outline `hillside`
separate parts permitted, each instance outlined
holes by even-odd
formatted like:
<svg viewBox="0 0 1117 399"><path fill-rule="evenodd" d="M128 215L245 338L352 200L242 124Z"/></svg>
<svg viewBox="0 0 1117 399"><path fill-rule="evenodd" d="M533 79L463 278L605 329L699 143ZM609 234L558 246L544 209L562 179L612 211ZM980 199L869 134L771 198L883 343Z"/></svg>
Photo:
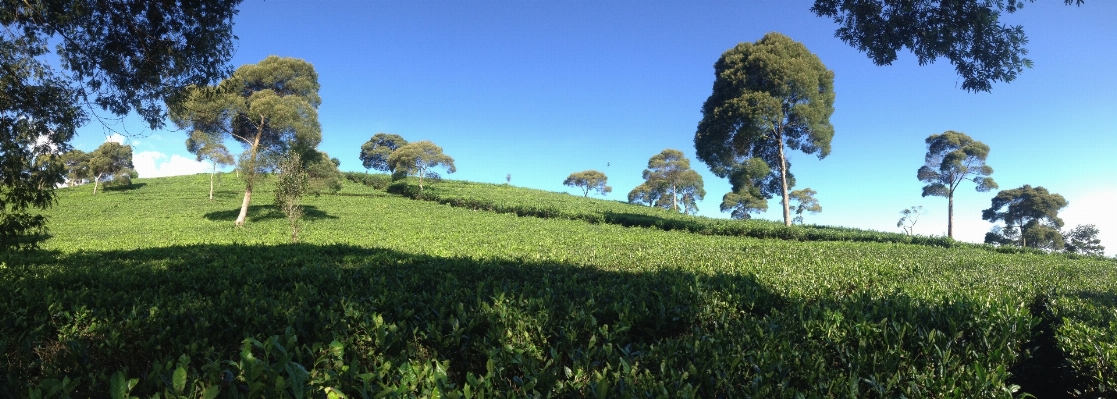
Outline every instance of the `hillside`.
<svg viewBox="0 0 1117 399"><path fill-rule="evenodd" d="M346 395L350 397L589 397L813 397L1017 397L1026 392L1042 397L1076 389L1082 396L1112 395L1117 386L1117 297L1113 261L1029 253L1001 253L979 246L908 245L897 235L820 227L798 228L771 235L722 234L718 231L780 231L764 221L706 229L715 223L619 203L525 190L443 180L422 195L405 186L388 191L348 182L339 194L308 198L301 243L291 245L285 219L271 208L268 187L257 191L247 227L233 227L241 197L234 176L224 176L215 201L207 201L208 175L137 180L135 185L94 195L85 186L60 190L60 203L48 212L52 236L39 251L5 255L0 285L0 347L8 360L0 365L0 396L23 396L26 391L96 397L123 386L136 396L253 397ZM526 199L543 211L521 214Z"/></svg>

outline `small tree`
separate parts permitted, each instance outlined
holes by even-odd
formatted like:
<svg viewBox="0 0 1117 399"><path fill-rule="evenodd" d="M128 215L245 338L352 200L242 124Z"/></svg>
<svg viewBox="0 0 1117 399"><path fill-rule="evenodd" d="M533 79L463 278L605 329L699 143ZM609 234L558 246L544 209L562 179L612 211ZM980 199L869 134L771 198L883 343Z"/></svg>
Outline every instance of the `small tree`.
<svg viewBox="0 0 1117 399"><path fill-rule="evenodd" d="M98 183L103 182L111 182L123 185L130 185L134 173L132 159L132 147L113 142L106 142L90 154L89 169L90 173L93 177L94 187L93 193L97 195Z"/></svg>
<svg viewBox="0 0 1117 399"><path fill-rule="evenodd" d="M795 215L796 215L793 220L794 223L803 224L803 213L808 212L812 214L816 214L822 211L822 207L814 197L818 193L810 188L806 188L802 190L795 190L789 193L789 197L796 203L792 208Z"/></svg>
<svg viewBox="0 0 1117 399"><path fill-rule="evenodd" d="M645 182L633 189L628 196L629 203L644 203L648 205L685 213L696 213L698 209L695 202L705 196L702 177L690 167L689 161L680 150L666 149L651 158L648 163L648 168L643 171Z"/></svg>
<svg viewBox="0 0 1117 399"><path fill-rule="evenodd" d="M302 166L302 161L297 152L292 151L285 157L280 160L277 166L279 171L276 186L276 196L273 204L282 211L287 217L292 234L291 236L292 242L297 243L300 229L300 221L303 215L301 200L302 196L306 189L309 178Z"/></svg>
<svg viewBox="0 0 1117 399"><path fill-rule="evenodd" d="M734 167L732 171L728 174L731 185L731 191L723 196L723 201L720 206L721 212L731 212L731 218L746 220L751 218L750 214L765 212L768 206L768 198L761 189L764 180L769 178L772 170L764 160L757 158L749 158Z"/></svg>
<svg viewBox="0 0 1117 399"><path fill-rule="evenodd" d="M207 160L211 162L212 166L210 182L209 200L213 201L214 185L214 179L218 165L229 166L234 164L235 159L225 146L221 141L221 136L216 136L204 133L200 131L194 131L186 141L187 151L196 155L196 160L200 162Z"/></svg>
<svg viewBox="0 0 1117 399"><path fill-rule="evenodd" d="M308 178L307 191L317 196L325 192L332 194L336 193L341 190L344 177L341 171L339 170L340 162L337 158L331 158L327 153L319 151L312 151L310 155L302 158L303 166Z"/></svg>
<svg viewBox="0 0 1117 399"><path fill-rule="evenodd" d="M359 157L366 170L373 169L389 173L394 172L389 162L389 158L392 152L408 144L408 142L400 136L395 134L380 133L376 133L369 141L362 145Z"/></svg>
<svg viewBox="0 0 1117 399"><path fill-rule="evenodd" d="M1099 231L1095 225L1090 224L1080 225L1063 233L1066 245L1064 249L1066 252L1075 253L1083 255L1095 255L1100 256L1104 254L1105 247L1101 245L1101 241L1098 237Z"/></svg>
<svg viewBox="0 0 1117 399"><path fill-rule="evenodd" d="M962 182L969 180L977 184L976 191L986 192L999 187L990 176L994 169L984 164L989 152L988 146L971 138L963 133L948 130L942 134L931 135L925 140L928 150L925 159L925 165L918 169L917 179L928 184L923 187L923 197L932 196L946 197L948 201L948 224L947 235L953 239L953 208L955 191Z"/></svg>
<svg viewBox="0 0 1117 399"><path fill-rule="evenodd" d="M1053 249L1061 249L1063 240L1058 230L1064 223L1057 215L1058 211L1066 207L1068 203L1061 195L1048 192L1046 188L1025 185L1020 188L1000 191L991 201L991 207L983 211L982 218L990 222L1004 221L1007 227L1011 227L1018 231L1020 246ZM986 243L1006 242L1008 237L998 237L986 234ZM1028 245L1030 239L1033 245Z"/></svg>
<svg viewBox="0 0 1117 399"><path fill-rule="evenodd" d="M572 173L563 182L564 185L578 188L583 191L584 197L588 197L589 191L595 191L603 196L612 191L612 188L606 185L608 177L603 173L595 170L587 170L580 172Z"/></svg>
<svg viewBox="0 0 1117 399"><path fill-rule="evenodd" d="M922 206L914 206L912 207L901 211L900 213L902 216L897 223L897 227L902 228L906 235L913 235L914 226L917 222L920 216L924 215L925 213Z"/></svg>
<svg viewBox="0 0 1117 399"><path fill-rule="evenodd" d="M91 154L77 149L62 153L60 160L65 170L65 174L66 182L69 187L84 183L90 179L90 175L89 162L91 158Z"/></svg>
<svg viewBox="0 0 1117 399"><path fill-rule="evenodd" d="M420 190L424 190L423 183L423 178L439 178L438 174L431 169L438 167L444 167L447 173L455 173L456 169L452 158L444 154L442 148L429 141L424 140L402 146L391 153L388 159L389 168L393 171L393 179L403 176L411 175L419 177Z"/></svg>

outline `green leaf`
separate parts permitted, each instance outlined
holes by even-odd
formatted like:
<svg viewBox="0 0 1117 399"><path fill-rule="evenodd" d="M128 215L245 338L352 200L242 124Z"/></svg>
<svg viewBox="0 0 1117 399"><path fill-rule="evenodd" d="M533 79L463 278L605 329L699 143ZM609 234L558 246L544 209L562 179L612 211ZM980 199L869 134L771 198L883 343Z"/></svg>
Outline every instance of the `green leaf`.
<svg viewBox="0 0 1117 399"><path fill-rule="evenodd" d="M173 387L177 395L182 395L185 388L187 373L185 369L180 366L174 372L172 377L172 381Z"/></svg>
<svg viewBox="0 0 1117 399"><path fill-rule="evenodd" d="M211 385L213 386L208 387L204 393L203 396L204 399L215 399L220 392L220 386L216 385Z"/></svg>
<svg viewBox="0 0 1117 399"><path fill-rule="evenodd" d="M113 374L110 380L109 392L112 399L127 399L129 391L124 375L120 370Z"/></svg>

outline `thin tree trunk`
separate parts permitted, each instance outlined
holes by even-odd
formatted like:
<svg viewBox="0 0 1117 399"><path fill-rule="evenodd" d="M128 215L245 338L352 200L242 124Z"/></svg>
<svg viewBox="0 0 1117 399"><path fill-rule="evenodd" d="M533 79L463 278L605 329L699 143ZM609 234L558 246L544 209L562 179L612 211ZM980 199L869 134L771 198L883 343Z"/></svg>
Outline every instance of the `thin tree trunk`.
<svg viewBox="0 0 1117 399"><path fill-rule="evenodd" d="M213 163L213 169L211 172L210 187L209 196L209 200L212 201L213 200L214 186L214 177L216 169L216 163Z"/></svg>
<svg viewBox="0 0 1117 399"><path fill-rule="evenodd" d="M780 165L779 165L781 176L782 201L785 226L791 226L789 195L787 184L786 160L783 141L782 132L777 131L776 135L778 148L778 153L780 161Z"/></svg>
<svg viewBox="0 0 1117 399"><path fill-rule="evenodd" d="M95 176L94 184L94 188L93 193L95 196L97 193L98 185L100 178L102 175L103 174L99 174Z"/></svg>
<svg viewBox="0 0 1117 399"><path fill-rule="evenodd" d="M948 237L953 239L953 196L951 192L948 198Z"/></svg>
<svg viewBox="0 0 1117 399"><path fill-rule="evenodd" d="M676 212L678 211L677 200L677 189L675 185L672 185L672 194L673 198L672 209Z"/></svg>
<svg viewBox="0 0 1117 399"><path fill-rule="evenodd" d="M246 190L239 215L235 222L235 226L244 226L246 221L247 213L251 198L255 176L257 156L260 137L263 134L264 120L261 116L261 121L258 127L258 131L253 144L250 149L251 153L250 157L249 166L253 169L247 177L246 184Z"/></svg>

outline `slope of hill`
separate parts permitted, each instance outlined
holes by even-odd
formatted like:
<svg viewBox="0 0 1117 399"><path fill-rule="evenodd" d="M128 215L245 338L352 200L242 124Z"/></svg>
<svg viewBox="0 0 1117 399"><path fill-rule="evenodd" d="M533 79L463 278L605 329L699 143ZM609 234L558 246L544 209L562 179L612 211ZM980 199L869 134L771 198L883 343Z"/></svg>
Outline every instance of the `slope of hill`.
<svg viewBox="0 0 1117 399"><path fill-rule="evenodd" d="M349 182L339 194L308 198L302 243L290 245L286 220L271 208L268 188L258 190L246 228L233 227L240 200L236 179L226 175L215 201L207 201L208 175L138 180L134 186L93 195L84 187L61 190L60 203L48 213L53 236L39 251L4 255L0 276L1 396L105 396L105 392L188 397L388 397L588 397L816 397L1013 397L1025 392L1041 395L1076 389L1083 395L1110 395L1117 386L1117 300L1113 261L1032 254L1005 254L967 246L948 248L900 243L775 240L588 222L575 217L537 218L415 200ZM559 209L593 207L583 199L567 195ZM488 187L443 181L443 189ZM637 213L647 209L615 204Z"/></svg>

